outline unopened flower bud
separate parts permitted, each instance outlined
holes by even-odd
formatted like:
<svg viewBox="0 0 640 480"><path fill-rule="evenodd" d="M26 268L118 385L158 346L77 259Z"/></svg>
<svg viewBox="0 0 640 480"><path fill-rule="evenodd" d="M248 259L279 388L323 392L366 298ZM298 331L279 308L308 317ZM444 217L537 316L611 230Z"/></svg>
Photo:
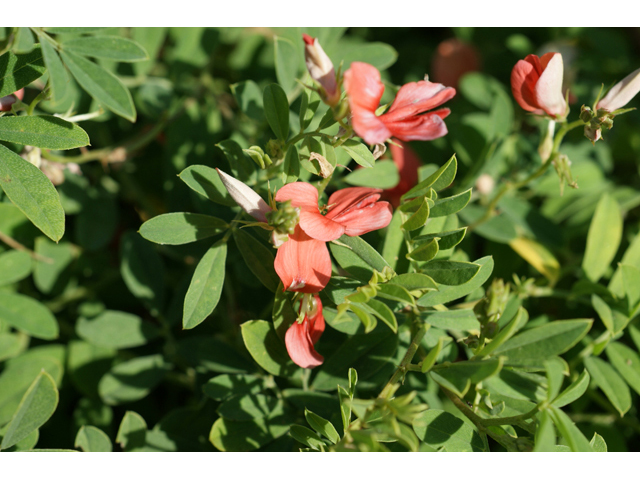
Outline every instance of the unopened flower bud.
<svg viewBox="0 0 640 480"><path fill-rule="evenodd" d="M600 122L601 127L607 130L611 129L613 126L613 118L609 117L611 116L607 116L603 118L602 118Z"/></svg>
<svg viewBox="0 0 640 480"><path fill-rule="evenodd" d="M284 153L282 147L282 143L280 140L272 139L267 142L265 149L266 149L266 155L270 156L270 162L272 158L275 162L284 158Z"/></svg>
<svg viewBox="0 0 640 480"><path fill-rule="evenodd" d="M300 209L297 207L293 207L290 199L285 202L281 202L277 210L272 210L266 213L267 223L280 233L293 234L296 226L299 221L299 213Z"/></svg>
<svg viewBox="0 0 640 480"><path fill-rule="evenodd" d="M322 88L324 92L324 99L326 103L332 106L336 105L340 99L340 94L336 80L336 76L333 64L320 45L317 39L313 38L306 34L303 34L303 39L305 43L305 60L307 68L311 76Z"/></svg>
<svg viewBox="0 0 640 480"><path fill-rule="evenodd" d="M253 146L248 149L243 149L243 153L244 152L262 169L264 169L272 164L270 157L258 146Z"/></svg>
<svg viewBox="0 0 640 480"><path fill-rule="evenodd" d="M640 90L640 69L637 69L611 88L605 97L598 102L596 109L603 109L609 112L613 112L625 106Z"/></svg>
<svg viewBox="0 0 640 480"><path fill-rule="evenodd" d="M17 102L18 100L22 100L24 96L24 89L21 89L11 94L0 98L0 111L10 111L13 104Z"/></svg>
<svg viewBox="0 0 640 480"><path fill-rule="evenodd" d="M272 210L266 202L251 188L242 182L216 168L222 182L230 195L243 210L262 223L267 221L266 214Z"/></svg>
<svg viewBox="0 0 640 480"><path fill-rule="evenodd" d="M584 133L585 137L589 139L593 144L602 138L601 130L602 129L598 127L594 127L590 125L585 125L584 129Z"/></svg>
<svg viewBox="0 0 640 480"><path fill-rule="evenodd" d="M593 113L590 107L583 105L581 108L580 118L584 123L588 123L592 120L593 116Z"/></svg>

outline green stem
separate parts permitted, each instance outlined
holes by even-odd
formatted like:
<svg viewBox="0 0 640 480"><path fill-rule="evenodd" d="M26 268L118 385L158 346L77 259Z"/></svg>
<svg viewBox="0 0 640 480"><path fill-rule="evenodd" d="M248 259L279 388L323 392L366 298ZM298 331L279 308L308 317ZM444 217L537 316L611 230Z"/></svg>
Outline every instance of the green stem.
<svg viewBox="0 0 640 480"><path fill-rule="evenodd" d="M420 343L429 328L429 324L421 323L418 328L406 353L403 359L398 367L377 398L384 399L390 399L400 385L396 385L403 380L410 364L418 349Z"/></svg>
<svg viewBox="0 0 640 480"><path fill-rule="evenodd" d="M483 216L468 227L468 231L472 231L488 220L493 217L496 207L504 195L509 192L523 187L544 174L552 163L550 159L558 152L561 143L567 132L585 124L582 120L578 120L571 123L565 123L558 131L555 136L552 151L548 160L541 165L536 171L521 181L513 183L505 183L491 201L488 206Z"/></svg>

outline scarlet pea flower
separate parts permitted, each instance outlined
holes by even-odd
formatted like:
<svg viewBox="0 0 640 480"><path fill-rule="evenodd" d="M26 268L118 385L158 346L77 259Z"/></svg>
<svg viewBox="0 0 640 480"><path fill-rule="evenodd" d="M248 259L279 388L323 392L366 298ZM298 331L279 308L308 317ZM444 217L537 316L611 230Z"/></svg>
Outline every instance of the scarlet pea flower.
<svg viewBox="0 0 640 480"><path fill-rule="evenodd" d="M532 54L517 62L511 73L511 83L513 96L521 107L527 111L540 115L546 114L554 118L564 117L567 112L567 104L562 93L563 71L563 61L560 53L549 52L540 57Z"/></svg>
<svg viewBox="0 0 640 480"><path fill-rule="evenodd" d="M352 117L351 121L355 133L371 145L384 142L393 136L403 141L422 140L432 140L443 136L448 132L443 119L451 113L448 107L425 113L451 99L456 93L455 89L425 80L406 84L400 88L393 103L387 112L379 116L375 114L384 91L379 71L371 65L360 62L353 62L349 70L345 71L344 82Z"/></svg>
<svg viewBox="0 0 640 480"><path fill-rule="evenodd" d="M322 364L324 359L320 354L316 352L314 345L319 339L325 328L325 323L322 311L322 304L318 296L314 295L310 300L310 309L305 313L304 318L300 324L296 320L287 331L285 335L285 344L290 357L296 364L303 368L313 368ZM301 311L307 304L304 299L301 305Z"/></svg>
<svg viewBox="0 0 640 480"><path fill-rule="evenodd" d="M11 94L0 98L0 111L11 111L11 106L19 100L22 100L24 96L24 89L21 89Z"/></svg>
<svg viewBox="0 0 640 480"><path fill-rule="evenodd" d="M285 185L277 192L275 200L279 202L290 200L293 206L300 208L300 227L309 237L325 242L334 240L345 234L351 236L358 236L371 231L386 227L391 221L392 211L388 202L377 202L381 195L382 190L362 187L350 187L335 192L329 197L328 204L324 209L326 214L322 214L318 206L318 191L310 183L296 182Z"/></svg>
<svg viewBox="0 0 640 480"><path fill-rule="evenodd" d="M622 80L609 90L606 96L599 101L596 107L596 110L603 109L612 112L625 106L640 90L640 69L637 69Z"/></svg>
<svg viewBox="0 0 640 480"><path fill-rule="evenodd" d="M395 208L399 205L401 197L414 186L417 184L419 179L418 170L421 165L421 163L414 151L407 145L400 142L400 146L394 143L390 145L391 156L398 169L400 180L398 184L393 188L389 189L383 191L382 198L389 201Z"/></svg>
<svg viewBox="0 0 640 480"><path fill-rule="evenodd" d="M325 99L328 104L333 106L337 103L340 97L340 92L336 80L335 70L331 61L324 51L316 38L313 38L306 34L303 34L303 40L305 44L305 62L308 70L312 78L321 85L325 94Z"/></svg>

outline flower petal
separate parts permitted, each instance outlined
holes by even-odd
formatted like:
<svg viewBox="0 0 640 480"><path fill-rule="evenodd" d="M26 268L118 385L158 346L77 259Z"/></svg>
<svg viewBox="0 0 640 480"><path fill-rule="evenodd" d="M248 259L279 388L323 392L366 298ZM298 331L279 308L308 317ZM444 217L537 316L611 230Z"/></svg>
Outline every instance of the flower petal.
<svg viewBox="0 0 640 480"><path fill-rule="evenodd" d="M335 222L319 213L319 211L313 212L303 210L300 214L300 220L299 224L302 230L313 239L319 240L326 242L334 240L340 237L344 233L345 229L341 224Z"/></svg>
<svg viewBox="0 0 640 480"><path fill-rule="evenodd" d="M369 144L381 143L387 140L391 135L385 125L375 114L384 90L384 86L381 81L379 71L371 65L360 62L353 62L350 69L344 73L344 83L347 94L352 115L351 122L356 134L362 138Z"/></svg>
<svg viewBox="0 0 640 480"><path fill-rule="evenodd" d="M299 207L304 210L319 212L318 205L318 190L309 183L301 182L294 182L283 186L276 194L275 199L278 202L282 202L290 200L294 207Z"/></svg>
<svg viewBox="0 0 640 480"><path fill-rule="evenodd" d="M368 197L375 196L373 201L377 201L380 197L382 190L378 189L363 187L348 187L334 192L328 199L329 210L326 216L326 218L332 219L344 212L344 211L356 206Z"/></svg>
<svg viewBox="0 0 640 480"><path fill-rule="evenodd" d="M540 61L543 66L544 70L535 86L534 92L536 97L537 104L548 114L554 116L563 116L566 112L567 106L562 92L563 72L563 61L560 53L548 53L542 56Z"/></svg>
<svg viewBox="0 0 640 480"><path fill-rule="evenodd" d="M438 106L451 99L456 93L455 89L443 85L438 83L433 83L425 80L423 81L408 83L401 87L393 103L388 112L380 117L385 123L398 121L430 110Z"/></svg>
<svg viewBox="0 0 640 480"><path fill-rule="evenodd" d="M325 242L311 238L297 225L293 234L289 235L289 239L278 249L274 265L275 270L286 289L306 293L316 293L322 290L330 280L331 274L331 260Z"/></svg>
<svg viewBox="0 0 640 480"><path fill-rule="evenodd" d="M251 188L242 182L216 168L222 182L229 193L234 200L243 210L256 219L261 222L267 222L266 213L272 210L266 202Z"/></svg>
<svg viewBox="0 0 640 480"><path fill-rule="evenodd" d="M325 329L325 322L322 310L323 308L319 295L315 295L314 299L316 303L317 313L313 316L309 318L310 325L309 330L310 337L314 345L318 341Z"/></svg>
<svg viewBox="0 0 640 480"><path fill-rule="evenodd" d="M519 60L514 67L511 74L511 84L513 96L521 107L525 110L538 114L545 113L539 108L534 91L535 86L539 79L542 72L540 61L536 55L529 55L523 60Z"/></svg>
<svg viewBox="0 0 640 480"><path fill-rule="evenodd" d="M382 197L390 202L395 208L399 205L401 196L418 183L418 170L421 165L421 162L413 150L407 145L400 142L400 146L393 142L390 146L391 156L399 171L400 181L394 188L384 190Z"/></svg>
<svg viewBox="0 0 640 480"><path fill-rule="evenodd" d="M374 202L368 204L362 208L357 208L351 209L343 214L337 220L345 226L345 234L349 236L359 236L369 232L383 228L389 225L392 218L392 208L388 202Z"/></svg>
<svg viewBox="0 0 640 480"><path fill-rule="evenodd" d="M402 121L394 122L387 122L386 125L395 137L403 141L415 141L413 140L428 141L442 137L448 133L447 127L441 116L449 113L449 109L442 109L437 111L418 116L410 117Z"/></svg>
<svg viewBox="0 0 640 480"><path fill-rule="evenodd" d="M297 365L303 368L313 368L322 364L324 359L321 355L316 352L310 334L310 322L306 317L300 325L296 320L289 328L285 335L285 344L290 357Z"/></svg>
<svg viewBox="0 0 640 480"><path fill-rule="evenodd" d="M612 112L625 106L640 90L640 69L637 69L611 88L604 98L599 101L595 109L603 109Z"/></svg>

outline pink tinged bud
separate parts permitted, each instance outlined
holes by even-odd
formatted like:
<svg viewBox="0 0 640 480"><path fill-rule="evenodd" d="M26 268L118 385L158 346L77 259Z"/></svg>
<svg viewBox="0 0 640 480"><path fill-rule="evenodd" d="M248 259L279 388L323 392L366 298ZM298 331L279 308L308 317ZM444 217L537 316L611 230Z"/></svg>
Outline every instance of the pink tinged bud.
<svg viewBox="0 0 640 480"><path fill-rule="evenodd" d="M22 100L24 96L24 89L21 89L11 94L0 98L0 111L11 111L11 106L19 100Z"/></svg>
<svg viewBox="0 0 640 480"><path fill-rule="evenodd" d="M303 34L303 39L305 43L305 60L307 68L312 78L322 86L326 94L328 104L335 105L338 101L340 97L336 80L335 70L331 61L322 48L317 39L313 38L306 34Z"/></svg>
<svg viewBox="0 0 640 480"><path fill-rule="evenodd" d="M260 222L267 222L266 213L272 210L266 202L252 189L242 182L216 168L222 182L232 198L243 210Z"/></svg>
<svg viewBox="0 0 640 480"><path fill-rule="evenodd" d="M519 105L524 109L535 114L542 115L546 114L555 118L565 116L567 109L566 101L562 93L563 69L562 56L558 53L550 52L539 58L535 55L529 55L523 60L518 61L512 70L511 79L512 92Z"/></svg>
<svg viewBox="0 0 640 480"><path fill-rule="evenodd" d="M599 101L595 110L602 109L612 112L623 107L634 97L640 92L640 69L637 69L611 88L605 97Z"/></svg>

